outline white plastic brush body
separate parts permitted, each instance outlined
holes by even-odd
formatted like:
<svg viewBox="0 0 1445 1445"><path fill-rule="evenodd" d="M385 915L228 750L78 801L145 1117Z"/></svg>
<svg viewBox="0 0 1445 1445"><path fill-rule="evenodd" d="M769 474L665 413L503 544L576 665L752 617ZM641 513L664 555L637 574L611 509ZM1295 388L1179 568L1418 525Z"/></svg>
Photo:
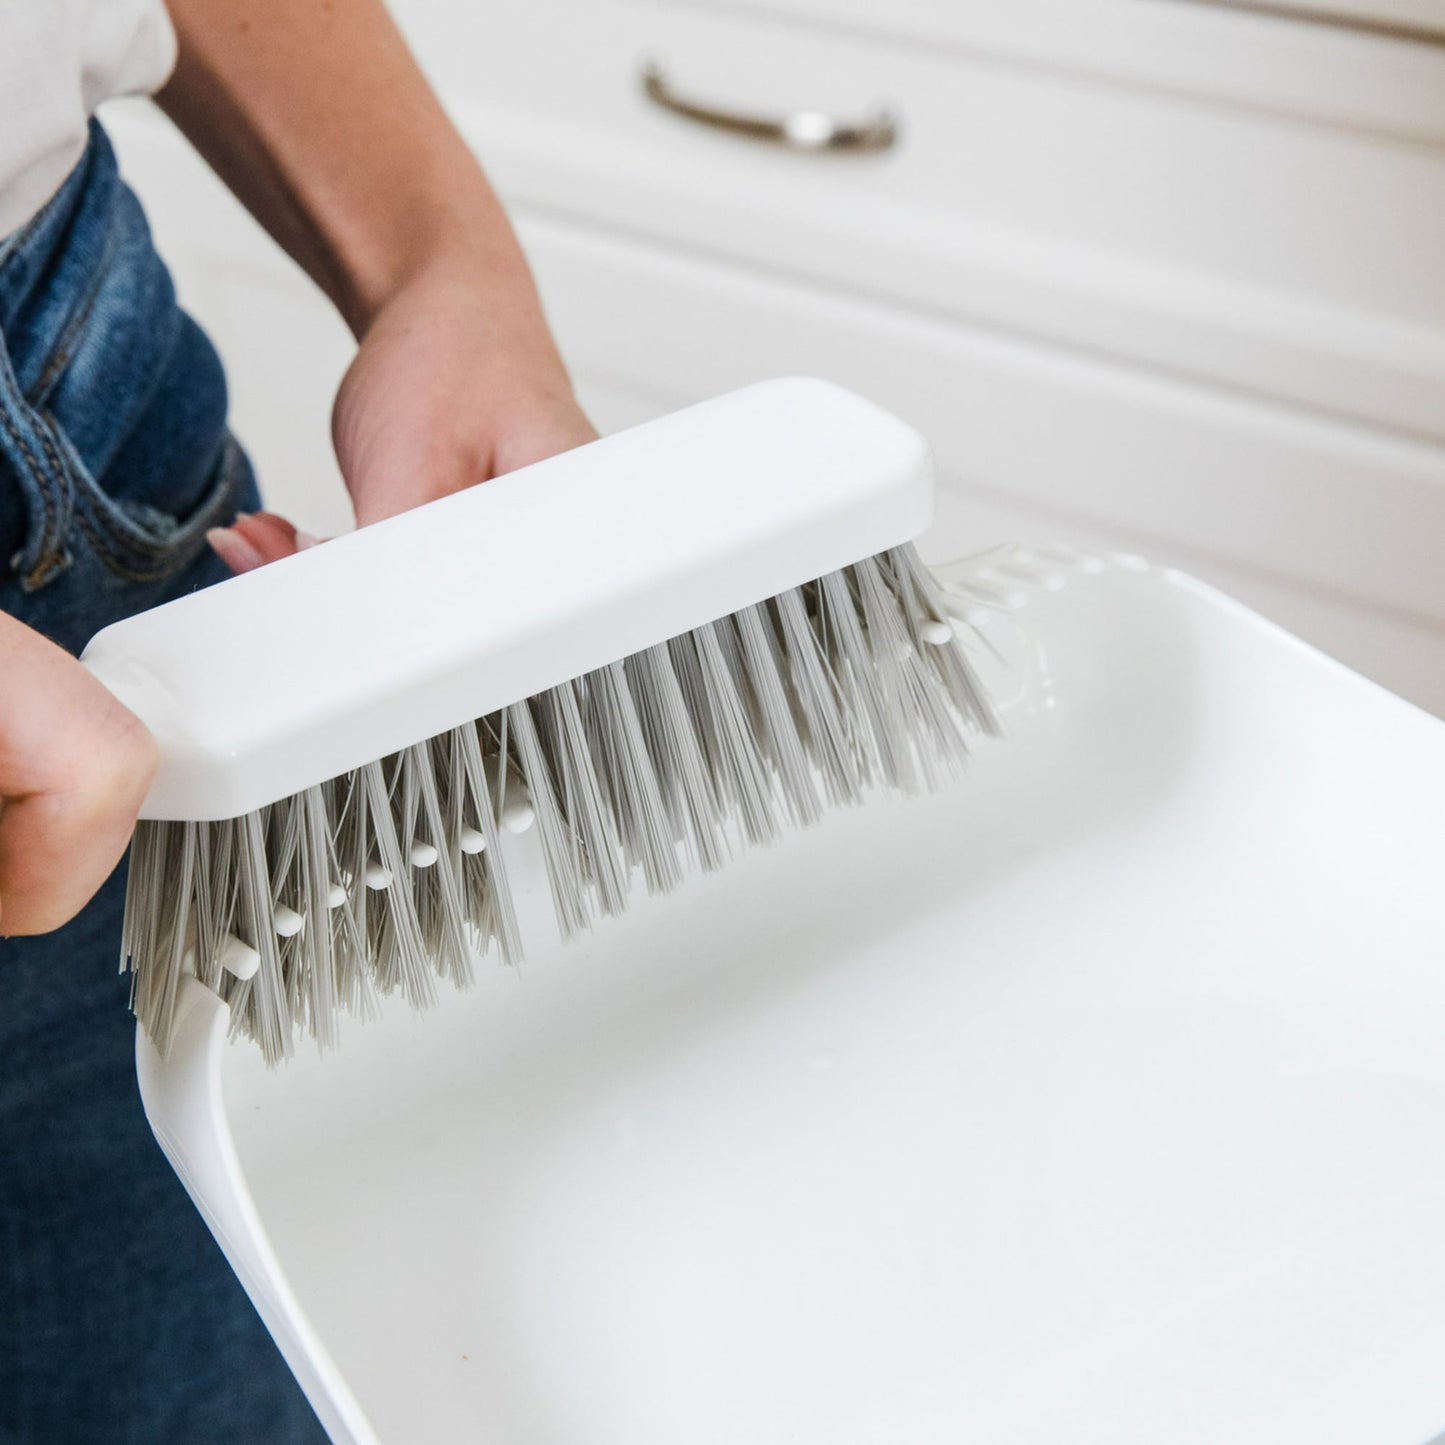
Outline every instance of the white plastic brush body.
<svg viewBox="0 0 1445 1445"><path fill-rule="evenodd" d="M465 983L474 951L494 942L506 958L520 949L505 876L505 834L536 828L564 934L623 909L638 877L653 892L676 885L684 866L717 867L739 841L758 844L873 786L931 787L963 760L968 736L995 723L909 543L931 520L932 462L919 434L874 405L824 382L792 378L747 388L518 471L103 630L85 651L85 664L156 734L161 758L134 847L125 943L142 1022L164 1040L181 975L192 971L231 1003L236 1024L278 1058L300 1025L331 1043L339 1010L367 1013L378 990L430 1004L438 976Z"/></svg>
<svg viewBox="0 0 1445 1445"><path fill-rule="evenodd" d="M822 381L786 379L748 387L503 476L104 629L86 648L84 663L156 734L162 760L141 812L145 818L200 820L235 817L916 537L932 518L930 452L917 432L874 405Z"/></svg>

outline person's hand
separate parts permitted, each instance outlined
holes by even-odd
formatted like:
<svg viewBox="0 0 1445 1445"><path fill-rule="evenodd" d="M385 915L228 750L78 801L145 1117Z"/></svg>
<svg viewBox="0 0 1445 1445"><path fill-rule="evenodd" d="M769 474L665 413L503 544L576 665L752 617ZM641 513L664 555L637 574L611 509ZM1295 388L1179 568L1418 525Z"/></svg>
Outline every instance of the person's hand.
<svg viewBox="0 0 1445 1445"><path fill-rule="evenodd" d="M49 932L74 916L96 892L122 857L156 766L156 744L143 724L67 653L5 613L0 613L0 842L0 937Z"/></svg>
<svg viewBox="0 0 1445 1445"><path fill-rule="evenodd" d="M166 0L178 37L178 65L157 101L241 200L333 302L360 343L336 401L332 433L343 476L362 526L593 439L547 328L523 249L477 159L430 87L382 0L344 0L304 6L290 0ZM212 545L235 570L246 570L297 549L296 531L286 520L259 513L215 534Z"/></svg>
<svg viewBox="0 0 1445 1445"><path fill-rule="evenodd" d="M405 287L374 316L338 392L332 419L333 442L360 526L374 522L594 439L597 434L576 404L566 373L530 294L518 304L466 276L428 274ZM212 545L233 572L245 572L310 544L289 521L272 513L258 513L210 534Z"/></svg>

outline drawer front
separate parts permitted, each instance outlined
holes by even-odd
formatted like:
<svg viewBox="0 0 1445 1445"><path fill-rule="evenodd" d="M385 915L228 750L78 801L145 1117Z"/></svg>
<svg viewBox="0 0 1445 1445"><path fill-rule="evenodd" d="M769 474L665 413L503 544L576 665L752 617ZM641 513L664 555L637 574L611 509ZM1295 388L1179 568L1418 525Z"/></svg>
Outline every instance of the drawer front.
<svg viewBox="0 0 1445 1445"><path fill-rule="evenodd" d="M588 4L543 0L503 12L441 0L403 0L397 10L461 123L508 198L514 203L964 321L1439 441L1445 431L1445 146L1239 107L934 43L748 11L596 0ZM761 144L669 114L643 96L638 73L645 56L661 56L679 92L743 114L779 114L800 106L850 120L887 101L902 117L896 146L870 155L807 154ZM1430 54L1445 136L1445 51Z"/></svg>
<svg viewBox="0 0 1445 1445"><path fill-rule="evenodd" d="M1445 38L1445 11L1436 0L1006 0L865 0L682 0L702 8L742 8L764 16L786 14L815 25L841 28L865 36L887 35L916 44L1204 100L1417 141L1445 140L1445 112L1439 92L1439 45Z"/></svg>

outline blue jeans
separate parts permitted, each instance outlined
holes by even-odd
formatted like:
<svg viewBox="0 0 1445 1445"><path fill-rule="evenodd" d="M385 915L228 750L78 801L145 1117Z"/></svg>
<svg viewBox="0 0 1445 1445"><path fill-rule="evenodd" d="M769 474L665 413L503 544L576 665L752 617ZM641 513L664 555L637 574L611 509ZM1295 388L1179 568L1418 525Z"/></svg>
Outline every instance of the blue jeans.
<svg viewBox="0 0 1445 1445"><path fill-rule="evenodd" d="M152 1138L140 1107L134 1071L134 1026L118 964L124 865L78 918L51 936L0 940L0 1442L9 1445L313 1442L326 1438L245 1295ZM177 303L136 199L120 180L111 146L97 125L82 161L53 201L21 232L0 244L0 608L77 653L95 631L114 620L222 579L226 571L205 544L204 531L260 504L248 460L226 429L226 383L215 349Z"/></svg>

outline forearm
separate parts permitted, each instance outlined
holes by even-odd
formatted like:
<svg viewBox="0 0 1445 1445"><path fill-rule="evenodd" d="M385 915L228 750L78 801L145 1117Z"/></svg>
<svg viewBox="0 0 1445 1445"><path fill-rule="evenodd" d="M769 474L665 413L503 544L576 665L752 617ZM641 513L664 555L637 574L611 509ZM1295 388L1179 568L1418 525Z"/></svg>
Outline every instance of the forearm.
<svg viewBox="0 0 1445 1445"><path fill-rule="evenodd" d="M505 215L477 163L446 117L380 0L168 0L180 41L179 65L158 101L235 193L332 299L358 336L385 303L424 271L454 274L495 293L499 329L514 331L542 325L528 268Z"/></svg>

